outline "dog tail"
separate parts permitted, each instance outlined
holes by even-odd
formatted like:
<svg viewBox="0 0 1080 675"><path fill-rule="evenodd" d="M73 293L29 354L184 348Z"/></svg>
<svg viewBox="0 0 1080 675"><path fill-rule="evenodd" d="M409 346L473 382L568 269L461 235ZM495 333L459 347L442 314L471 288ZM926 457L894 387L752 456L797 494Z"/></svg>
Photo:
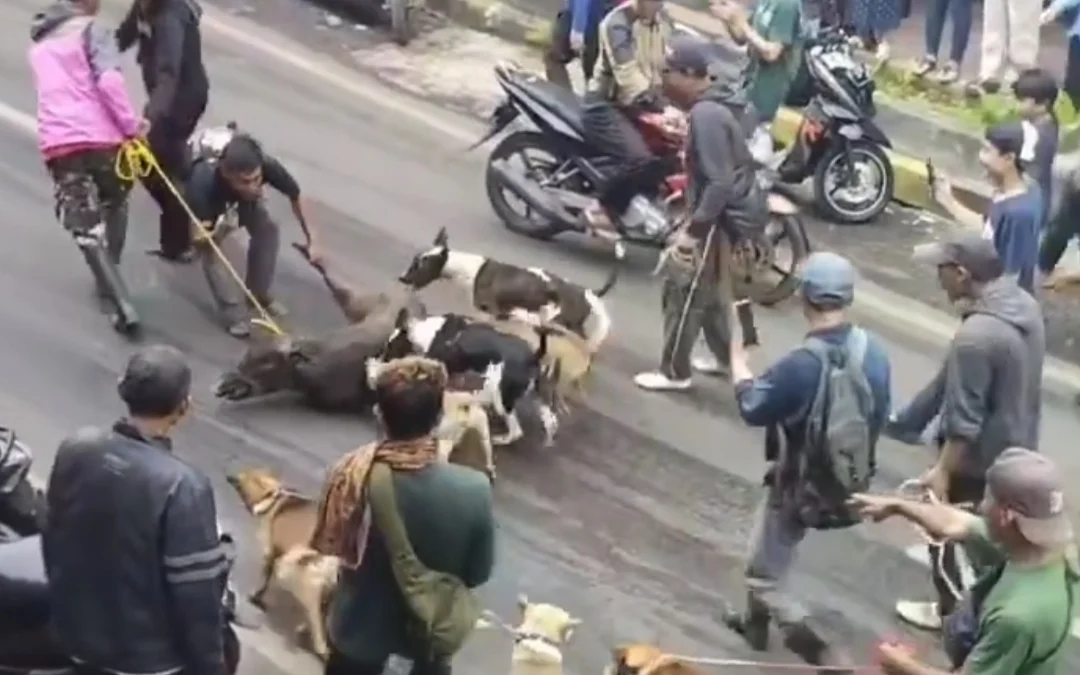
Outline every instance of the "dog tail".
<svg viewBox="0 0 1080 675"><path fill-rule="evenodd" d="M547 355L548 349L549 336L554 330L546 325L540 325L535 327L539 337L539 344L536 352L534 355L534 360L537 366L542 369L543 362Z"/></svg>
<svg viewBox="0 0 1080 675"><path fill-rule="evenodd" d="M618 279L622 264L625 258L625 246L620 242L615 242L615 255L614 262L606 279L603 285L598 289L592 290L596 297L601 298L613 289Z"/></svg>

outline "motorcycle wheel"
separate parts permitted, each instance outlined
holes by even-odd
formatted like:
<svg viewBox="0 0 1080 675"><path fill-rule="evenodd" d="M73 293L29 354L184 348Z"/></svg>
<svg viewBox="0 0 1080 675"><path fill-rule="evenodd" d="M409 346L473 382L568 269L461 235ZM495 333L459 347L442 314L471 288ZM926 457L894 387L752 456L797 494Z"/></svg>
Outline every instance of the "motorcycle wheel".
<svg viewBox="0 0 1080 675"><path fill-rule="evenodd" d="M790 298L798 288L800 282L798 271L810 252L810 244L801 218L796 214L774 214L766 233L772 247L772 259L767 268L767 278L761 278L760 271L740 290L757 305L771 306ZM776 258L776 250L786 248L791 252L785 263L779 263Z"/></svg>
<svg viewBox="0 0 1080 675"><path fill-rule="evenodd" d="M388 7L392 38L398 45L405 46L415 37L415 27L413 23L413 10L411 6L411 0L388 0Z"/></svg>
<svg viewBox="0 0 1080 675"><path fill-rule="evenodd" d="M860 140L850 144L849 151L853 169L862 181L865 177L864 173L875 172L879 179L875 190L868 190L868 196L854 201L837 200L837 193L846 188L835 185L838 173L842 171L845 154L842 147L836 146L829 150L818 164L813 177L813 186L815 203L826 219L839 224L862 224L876 219L884 210L893 197L895 189L895 177L892 164L882 148L872 141Z"/></svg>
<svg viewBox="0 0 1080 675"><path fill-rule="evenodd" d="M516 156L523 158L529 168L529 174L541 173L546 169L550 172L557 168L560 162L545 146L544 137L538 133L526 131L517 131L507 136L494 147L489 157L485 179L486 190L492 208L508 229L513 232L539 240L548 240L560 232L559 228L545 218L534 212L522 202L523 214L518 212L507 200L509 190L491 167L492 162L498 160L507 160ZM525 154L529 151L536 151L552 159L541 166L532 165Z"/></svg>

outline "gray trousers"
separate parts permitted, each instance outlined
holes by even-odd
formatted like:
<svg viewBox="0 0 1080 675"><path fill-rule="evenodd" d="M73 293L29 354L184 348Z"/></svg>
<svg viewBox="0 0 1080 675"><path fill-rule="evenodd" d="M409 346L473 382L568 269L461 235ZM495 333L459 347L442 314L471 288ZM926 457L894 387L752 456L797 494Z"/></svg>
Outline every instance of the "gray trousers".
<svg viewBox="0 0 1080 675"><path fill-rule="evenodd" d="M691 376L691 354L699 335L703 333L708 347L723 367L729 362L731 333L729 325L728 308L721 298L715 265L707 262L695 288L691 291L696 270L692 262L671 256L665 263L662 297L664 336L660 372L671 379L684 380Z"/></svg>
<svg viewBox="0 0 1080 675"><path fill-rule="evenodd" d="M796 558L797 548L805 536L806 528L798 521L792 509L785 507L771 487L760 503L756 512L749 542L749 556L746 572L748 591L757 600L767 607L774 621L782 627L804 622L808 617L808 611L786 592L788 576Z"/></svg>
<svg viewBox="0 0 1080 675"><path fill-rule="evenodd" d="M238 226L247 231L249 238L246 260L245 283L259 302L265 305L271 301L270 289L274 277L280 245L280 233L277 225L270 216L263 201L241 202L236 207L236 223L229 217L221 218L213 233L214 240L224 251L227 242ZM246 317L246 296L219 259L206 243L201 243L199 247L201 261L211 293L219 309L228 321L238 321Z"/></svg>

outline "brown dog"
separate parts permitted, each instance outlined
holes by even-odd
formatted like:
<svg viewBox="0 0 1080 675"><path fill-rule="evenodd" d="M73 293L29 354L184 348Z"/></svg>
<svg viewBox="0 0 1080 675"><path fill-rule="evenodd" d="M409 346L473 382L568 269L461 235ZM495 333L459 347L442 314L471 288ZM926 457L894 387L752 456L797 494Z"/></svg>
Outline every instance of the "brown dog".
<svg viewBox="0 0 1080 675"><path fill-rule="evenodd" d="M317 503L312 499L285 489L280 480L267 470L251 469L238 472L227 477L246 507L258 519L258 534L262 556L259 586L250 598L253 603L262 608L265 594L272 580L296 600L304 612L305 623L298 627L298 633L308 633L313 651L324 660L329 652L325 629L325 611L330 593L336 585L340 562L337 558L320 554L309 547L317 516Z"/></svg>
<svg viewBox="0 0 1080 675"><path fill-rule="evenodd" d="M613 663L605 670L605 675L704 675L700 670L689 664L665 653L656 646L638 643L634 643L620 646L613 650Z"/></svg>

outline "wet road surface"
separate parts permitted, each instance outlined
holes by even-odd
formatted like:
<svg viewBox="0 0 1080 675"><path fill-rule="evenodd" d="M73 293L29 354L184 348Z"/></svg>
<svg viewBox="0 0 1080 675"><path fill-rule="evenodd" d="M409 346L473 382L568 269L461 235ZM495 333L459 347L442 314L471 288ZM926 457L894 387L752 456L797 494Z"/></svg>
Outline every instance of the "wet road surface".
<svg viewBox="0 0 1080 675"><path fill-rule="evenodd" d="M615 333L596 368L588 403L567 422L554 449L524 445L500 451L497 493L499 545L496 577L481 593L486 605L512 621L517 593L561 605L585 621L566 652L568 673L600 673L614 644L625 641L653 641L674 652L743 658L749 655L737 638L718 626L714 615L723 601L741 602L742 555L761 476L761 434L736 422L729 386L704 378L694 394L643 394L630 383L632 373L652 366L658 349L658 292L649 276L652 255L638 251L609 300L615 320ZM214 13L203 36L213 84L210 123L236 118L294 171L311 200L331 258L360 286L386 287L442 225L448 228L452 245L518 263L539 265L587 284L598 284L606 271L606 253L572 241L545 245L512 236L497 223L482 195L482 156L459 151L480 127L455 114L384 88L364 72L351 72L243 20L232 20L249 39L226 38ZM34 109L21 32L36 3L18 0L0 7L6 39L1 47L0 199L4 205L5 246L0 247L0 412L38 451L38 472L45 471L59 438L80 424L101 424L120 414L114 384L131 348L115 336L93 306L87 271L51 215L51 192L24 115ZM269 465L300 489L314 492L328 464L373 436L368 421L320 415L279 402L221 406L208 393L217 375L236 361L243 346L218 329L199 269L163 266L140 253L154 244L156 220L147 197L136 191L125 271L143 315L148 339L176 345L190 356L196 375L196 411L177 436L177 449L214 479L222 519L243 543L237 581L249 590L254 560L250 521L223 479L227 470L246 465ZM903 527L868 528L809 537L791 584L833 634L862 663L878 635L903 633L890 614L895 597L928 591L925 569L905 556L902 547L918 540ZM342 323L321 283L288 247L283 247L276 294L291 310L289 325L297 332L318 333ZM893 326L877 326L889 344L899 400L906 399L933 374L941 351ZM758 318L764 344L754 361L762 368L800 338L804 326L796 310L781 308ZM1073 476L1079 462L1068 441L1080 432L1072 411L1049 405L1044 426L1045 449ZM496 673L507 668L510 644L506 636L493 632L478 635L458 660L463 672ZM245 673L316 672L312 661L284 655L271 639L250 638ZM879 451L883 489L915 474L930 460L927 451L885 443ZM435 311L465 308L456 290L440 285L423 295ZM273 202L287 241L300 239L280 201ZM908 638L929 650L931 639L913 634ZM778 651L768 659L792 660Z"/></svg>

